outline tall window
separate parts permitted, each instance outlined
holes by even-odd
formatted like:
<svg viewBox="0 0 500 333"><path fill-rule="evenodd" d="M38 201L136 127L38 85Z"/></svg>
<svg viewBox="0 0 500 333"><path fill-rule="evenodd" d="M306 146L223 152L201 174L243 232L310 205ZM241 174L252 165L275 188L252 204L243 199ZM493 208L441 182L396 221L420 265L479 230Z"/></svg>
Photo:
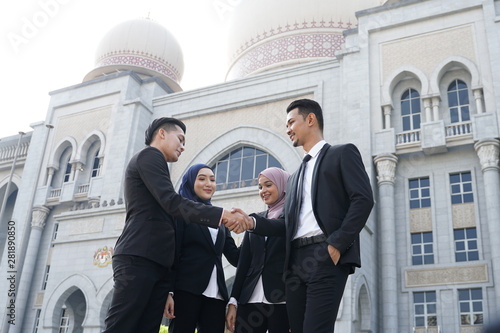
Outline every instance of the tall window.
<svg viewBox="0 0 500 333"><path fill-rule="evenodd" d="M38 309L36 311L35 320L32 333L37 333L38 331L39 324L41 311L42 310Z"/></svg>
<svg viewBox="0 0 500 333"><path fill-rule="evenodd" d="M478 246L477 231L475 227L471 228L459 229L454 229L454 234L455 252L456 262L472 261L479 260L479 253Z"/></svg>
<svg viewBox="0 0 500 333"><path fill-rule="evenodd" d="M71 162L70 164L69 161L66 163L66 167L63 180L64 183L68 182L70 179L71 171L72 167Z"/></svg>
<svg viewBox="0 0 500 333"><path fill-rule="evenodd" d="M433 239L432 232L424 232L422 233L415 233L411 234L412 252L412 264L416 265L434 264L433 247Z"/></svg>
<svg viewBox="0 0 500 333"><path fill-rule="evenodd" d="M429 207L431 206L430 195L430 185L429 178L427 177L425 178L421 178L409 180L409 189L410 205L410 209Z"/></svg>
<svg viewBox="0 0 500 333"><path fill-rule="evenodd" d="M472 182L471 173L469 172L464 172L462 173L450 174L451 198L452 204L459 204L464 203L473 202Z"/></svg>
<svg viewBox="0 0 500 333"><path fill-rule="evenodd" d="M410 88L403 93L401 99L401 111L402 119L403 131L408 131L413 130L420 129L421 117L420 97L419 93L415 90Z"/></svg>
<svg viewBox="0 0 500 333"><path fill-rule="evenodd" d="M69 332L70 324L70 318L66 307L64 307L61 312L61 316L59 329L59 333L67 333Z"/></svg>
<svg viewBox="0 0 500 333"><path fill-rule="evenodd" d="M450 114L451 123L461 122L470 121L469 100L468 88L465 82L457 79L450 84L448 88L448 102Z"/></svg>
<svg viewBox="0 0 500 333"><path fill-rule="evenodd" d="M42 283L42 288L40 289L45 290L47 285L48 279L49 277L50 265L47 265L46 268L44 276Z"/></svg>
<svg viewBox="0 0 500 333"><path fill-rule="evenodd" d="M92 172L91 173L91 177L93 178L97 176L99 176L100 170L100 160L98 156L99 156L99 149L95 154L93 162Z"/></svg>
<svg viewBox="0 0 500 333"><path fill-rule="evenodd" d="M482 289L478 288L474 289L468 289L458 290L459 302L461 325L483 325L483 302Z"/></svg>
<svg viewBox="0 0 500 333"><path fill-rule="evenodd" d="M246 146L246 147L237 148L217 161L212 167L214 169L216 177L217 190L232 189L257 185L257 178L259 173L263 170L269 167L277 167L282 168L281 164L271 155L263 151L256 148Z"/></svg>
<svg viewBox="0 0 500 333"><path fill-rule="evenodd" d="M436 291L429 291L425 292L413 292L414 306L415 326L420 327L433 326L437 326L437 315L436 308L437 310L436 301Z"/></svg>

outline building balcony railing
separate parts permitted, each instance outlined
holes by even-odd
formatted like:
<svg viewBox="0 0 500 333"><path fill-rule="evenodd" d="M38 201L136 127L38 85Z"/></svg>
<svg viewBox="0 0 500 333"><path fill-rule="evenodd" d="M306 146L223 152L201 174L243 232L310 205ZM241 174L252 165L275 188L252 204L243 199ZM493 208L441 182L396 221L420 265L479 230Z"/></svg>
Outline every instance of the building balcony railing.
<svg viewBox="0 0 500 333"><path fill-rule="evenodd" d="M421 131L419 129L417 130L407 131L396 134L396 143L397 145L411 143L420 142Z"/></svg>
<svg viewBox="0 0 500 333"><path fill-rule="evenodd" d="M62 189L60 188L56 188L58 189L51 189L48 195L48 197L49 199L54 198L58 198L62 195L61 194Z"/></svg>
<svg viewBox="0 0 500 333"><path fill-rule="evenodd" d="M452 137L464 135L472 134L472 121L467 121L469 122L454 123L450 125L447 125L445 129L446 137Z"/></svg>

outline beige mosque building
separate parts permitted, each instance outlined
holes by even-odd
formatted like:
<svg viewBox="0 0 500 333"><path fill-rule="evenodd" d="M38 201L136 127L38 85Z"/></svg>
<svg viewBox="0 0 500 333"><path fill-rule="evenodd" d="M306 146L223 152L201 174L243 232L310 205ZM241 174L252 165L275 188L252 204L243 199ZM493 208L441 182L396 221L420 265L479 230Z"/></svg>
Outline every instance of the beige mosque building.
<svg viewBox="0 0 500 333"><path fill-rule="evenodd" d="M113 287L111 261L114 245L124 225L123 174L129 158L144 146L144 132L151 120L165 115L180 118L187 124L187 148L178 162L170 165L174 185L178 187L184 171L196 162L215 166L218 189L213 203L225 207L240 207L249 213L265 209L257 194L256 175L267 166L279 166L292 173L299 165L303 151L292 146L285 133L285 108L293 99L313 98L323 106L325 117L325 139L332 144L351 142L359 147L375 193L376 205L361 235L362 265L349 279L337 320L336 333L479 333L487 322L500 317L500 0L309 0L243 0L235 8L228 43L230 59L225 82L191 91L182 90L183 55L174 35L153 20L139 19L120 23L102 38L96 56L95 67L82 75L83 82L53 91L45 120L32 123L33 131L0 140L0 273L0 331L4 333L69 332L96 333L102 330ZM225 274L230 287L235 269L228 265ZM238 243L242 235L234 235Z"/></svg>

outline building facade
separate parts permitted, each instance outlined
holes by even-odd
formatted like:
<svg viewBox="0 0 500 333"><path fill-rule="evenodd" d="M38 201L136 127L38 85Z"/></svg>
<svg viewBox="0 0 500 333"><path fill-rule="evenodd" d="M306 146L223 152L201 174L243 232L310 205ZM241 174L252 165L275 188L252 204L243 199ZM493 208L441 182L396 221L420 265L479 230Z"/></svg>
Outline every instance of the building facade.
<svg viewBox="0 0 500 333"><path fill-rule="evenodd" d="M0 140L0 197L3 201L0 223L5 232L0 233L1 269L0 290L15 290L15 304L9 291L0 293L0 304L5 304L1 332L101 332L112 292L112 249L124 225L123 172L133 154L144 147L144 131L153 119L163 116L177 117L187 124L187 146L179 161L170 165L173 183L178 188L183 173L195 162L216 166L217 190L212 203L228 208L237 206L248 212L264 210L254 179L266 166L279 166L292 173L299 166L303 150L292 147L285 133L285 107L296 98L312 98L322 105L325 118L325 140L332 144L353 142L360 150L375 193L376 205L361 235L362 267L349 277L336 326L338 332L440 332L477 332L500 313L500 203L500 0L349 1L349 6L340 1L314 0L306 7L297 0L243 1L235 10L229 43L231 59L226 82L190 91L182 91L183 53L171 33L148 19L122 23L105 35L98 49L95 65L81 83L52 92L46 120L32 125L34 131ZM235 271L229 264L225 270L228 285ZM15 251L15 263L8 260ZM15 312L15 325L9 323ZM242 236L234 235L238 244Z"/></svg>

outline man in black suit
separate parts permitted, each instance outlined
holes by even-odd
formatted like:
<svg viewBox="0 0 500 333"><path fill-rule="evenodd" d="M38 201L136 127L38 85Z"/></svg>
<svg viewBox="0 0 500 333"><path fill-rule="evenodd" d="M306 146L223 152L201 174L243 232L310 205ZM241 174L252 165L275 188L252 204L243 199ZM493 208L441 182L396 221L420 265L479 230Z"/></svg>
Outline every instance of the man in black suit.
<svg viewBox="0 0 500 333"><path fill-rule="evenodd" d="M106 327L104 332L109 333L114 332L119 333L158 332L172 280L171 267L174 259L175 245L175 217L215 228L223 221L238 218L227 210L194 202L183 197L176 193L170 178L167 162L176 162L184 149L186 126L177 119L164 117L154 120L146 132L145 148L132 157L126 169L124 191L126 206L126 219L124 229L117 241L113 258L113 269L114 287L112 300L105 323Z"/></svg>
<svg viewBox="0 0 500 333"><path fill-rule="evenodd" d="M371 186L358 149L352 144L331 146L323 140L323 118L321 106L313 100L303 99L292 102L287 109L287 133L295 147L302 146L307 153L301 168L291 176L288 182L285 206L285 220L275 219L268 219L252 214L253 219L247 219L246 227L253 228L253 232L269 236L282 234L286 235L285 279L286 285L287 309L292 333L330 333L334 331L334 325L348 276L354 272L355 267L361 267L360 256L359 234L366 223L373 205L373 196ZM242 230L243 224L226 225L238 232Z"/></svg>

